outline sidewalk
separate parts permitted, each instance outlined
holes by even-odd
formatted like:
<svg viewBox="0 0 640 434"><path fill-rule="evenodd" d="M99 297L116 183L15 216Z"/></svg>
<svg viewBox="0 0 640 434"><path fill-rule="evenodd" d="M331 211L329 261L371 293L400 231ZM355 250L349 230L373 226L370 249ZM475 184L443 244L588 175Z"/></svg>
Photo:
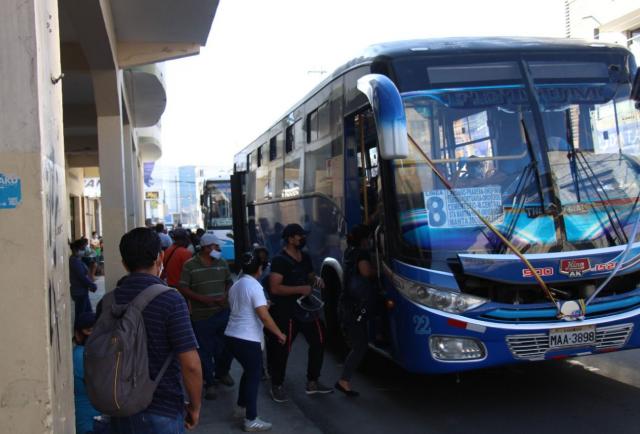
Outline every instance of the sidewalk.
<svg viewBox="0 0 640 434"><path fill-rule="evenodd" d="M200 423L196 429L189 432L196 434L209 434L238 433L242 432L242 425L243 419L233 419L232 414L237 397L237 389L241 374L241 368L238 363L234 361L231 372L232 376L237 384L233 387L218 386L218 396L216 400L210 401L203 400L203 406ZM305 417L293 400L279 404L272 401L268 394L269 382L264 380L260 386L258 401L258 416L274 424L271 433L288 434L319 434L322 432L316 428L314 423Z"/></svg>
<svg viewBox="0 0 640 434"><path fill-rule="evenodd" d="M242 371L238 363L234 361L231 370L231 374L237 384L233 387L217 386L218 398L212 401L203 400L200 422L196 429L188 433L201 434L221 434L242 432L242 419L234 419L232 415L234 406L237 399L237 390ZM259 417L273 423L271 433L284 434L318 434L322 432L316 428L313 422L306 418L292 398L289 402L279 404L272 401L268 393L270 384L268 381L263 381L260 386L258 404ZM97 304L105 292L105 285L104 276L98 276L95 281L98 289L93 293L89 293L91 303L94 311Z"/></svg>

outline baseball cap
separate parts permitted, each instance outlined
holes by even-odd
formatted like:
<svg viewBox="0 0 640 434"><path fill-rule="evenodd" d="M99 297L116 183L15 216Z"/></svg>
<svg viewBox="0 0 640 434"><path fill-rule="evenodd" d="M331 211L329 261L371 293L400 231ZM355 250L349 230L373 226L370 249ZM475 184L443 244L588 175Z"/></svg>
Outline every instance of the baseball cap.
<svg viewBox="0 0 640 434"><path fill-rule="evenodd" d="M294 223L290 224L289 224L283 229L282 233L282 237L285 241L286 240L290 237L292 237L298 235L303 236L301 235L306 235L310 232L305 230L304 230L302 226L298 224Z"/></svg>
<svg viewBox="0 0 640 434"><path fill-rule="evenodd" d="M214 244L219 246L222 244L220 240L212 233L205 233L200 239L200 246L208 246Z"/></svg>

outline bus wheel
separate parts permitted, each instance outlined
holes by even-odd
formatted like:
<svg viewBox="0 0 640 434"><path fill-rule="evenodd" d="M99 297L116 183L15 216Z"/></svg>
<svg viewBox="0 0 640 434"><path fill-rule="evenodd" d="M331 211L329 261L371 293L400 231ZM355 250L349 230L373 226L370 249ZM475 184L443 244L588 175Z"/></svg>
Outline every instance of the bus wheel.
<svg viewBox="0 0 640 434"><path fill-rule="evenodd" d="M324 311L327 333L327 342L329 346L341 353L347 349L343 332L340 324L338 312L338 303L341 291L340 281L335 271L329 268L325 268L322 273L322 277L325 283L325 288L323 289Z"/></svg>

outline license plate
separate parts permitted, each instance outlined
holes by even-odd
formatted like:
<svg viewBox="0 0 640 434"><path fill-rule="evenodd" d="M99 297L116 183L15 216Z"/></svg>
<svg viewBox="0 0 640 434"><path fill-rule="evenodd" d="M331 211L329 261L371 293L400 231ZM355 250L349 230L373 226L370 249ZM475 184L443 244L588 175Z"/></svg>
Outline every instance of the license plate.
<svg viewBox="0 0 640 434"><path fill-rule="evenodd" d="M554 329L550 330L549 335L549 348L553 349L556 348L573 347L594 345L596 342L596 331L595 326L586 326L566 328Z"/></svg>

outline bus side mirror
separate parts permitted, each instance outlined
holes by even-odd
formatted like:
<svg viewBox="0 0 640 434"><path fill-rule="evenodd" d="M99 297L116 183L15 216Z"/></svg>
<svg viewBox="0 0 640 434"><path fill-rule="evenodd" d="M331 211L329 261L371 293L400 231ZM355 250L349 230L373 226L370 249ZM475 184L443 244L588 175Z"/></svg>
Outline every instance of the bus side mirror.
<svg viewBox="0 0 640 434"><path fill-rule="evenodd" d="M632 100L636 101L636 108L640 109L639 105L640 103L640 66L636 71L634 81L632 85L632 87L630 97Z"/></svg>
<svg viewBox="0 0 640 434"><path fill-rule="evenodd" d="M366 95L373 110L376 126L381 157L388 160L393 159L405 159L408 155L408 144L405 113L402 99L397 88L389 78L380 74L369 74L358 79L357 86L358 90Z"/></svg>

